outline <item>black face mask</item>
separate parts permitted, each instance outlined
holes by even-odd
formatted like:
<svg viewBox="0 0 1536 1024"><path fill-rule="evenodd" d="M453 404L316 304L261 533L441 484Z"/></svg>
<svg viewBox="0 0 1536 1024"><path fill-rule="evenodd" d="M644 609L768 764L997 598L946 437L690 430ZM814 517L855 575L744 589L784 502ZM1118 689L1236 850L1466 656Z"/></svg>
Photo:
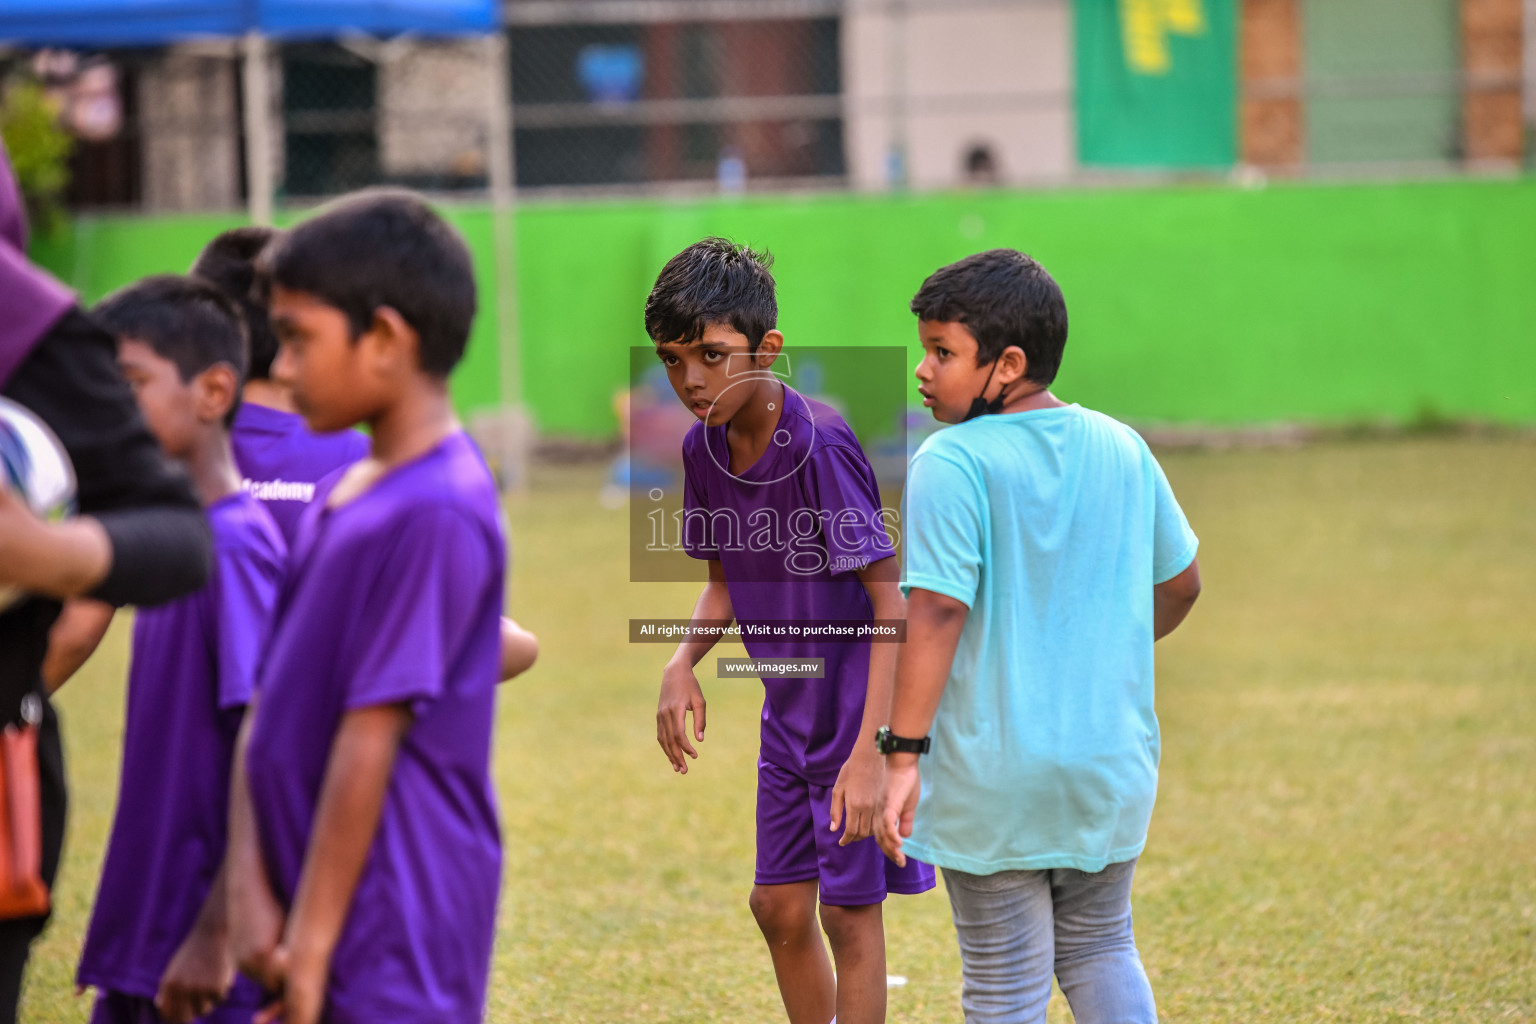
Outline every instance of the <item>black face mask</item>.
<svg viewBox="0 0 1536 1024"><path fill-rule="evenodd" d="M973 401L967 413L961 422L965 422L984 414L995 414L1001 411L1005 403L1006 386L1000 390L999 395L989 402L983 397L995 371L998 361L994 360L992 367L980 393Z"/></svg>

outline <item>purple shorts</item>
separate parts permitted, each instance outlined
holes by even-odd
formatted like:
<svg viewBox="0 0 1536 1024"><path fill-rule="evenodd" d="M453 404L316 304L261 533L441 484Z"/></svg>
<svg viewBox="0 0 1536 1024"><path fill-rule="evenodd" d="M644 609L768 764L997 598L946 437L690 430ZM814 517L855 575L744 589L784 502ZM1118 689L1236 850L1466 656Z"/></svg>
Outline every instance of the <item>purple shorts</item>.
<svg viewBox="0 0 1536 1024"><path fill-rule="evenodd" d="M164 1020L157 1011L152 999L99 989L89 1024L164 1024ZM259 1008L251 1006L232 1006L226 1003L205 1016L197 1018L197 1024L250 1024Z"/></svg>
<svg viewBox="0 0 1536 1024"><path fill-rule="evenodd" d="M882 902L888 893L915 894L935 888L935 869L910 858L903 869L886 858L873 837L839 847L840 834L829 831L832 787L813 784L776 765L760 760L757 800L757 844L756 883L763 886L817 880L820 902L834 906L864 906Z"/></svg>

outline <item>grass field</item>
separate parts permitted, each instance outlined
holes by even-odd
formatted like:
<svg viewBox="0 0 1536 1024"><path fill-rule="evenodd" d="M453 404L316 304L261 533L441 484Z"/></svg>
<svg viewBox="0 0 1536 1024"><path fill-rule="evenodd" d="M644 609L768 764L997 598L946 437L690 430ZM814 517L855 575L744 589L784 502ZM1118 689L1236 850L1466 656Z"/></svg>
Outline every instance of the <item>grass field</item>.
<svg viewBox="0 0 1536 1024"><path fill-rule="evenodd" d="M1159 647L1159 701L1164 753L1160 795L1136 888L1138 941L1166 1021L1534 1021L1536 1013L1536 442L1431 438L1322 444L1296 450L1163 454L1163 462L1200 538L1205 594L1185 627ZM497 756L507 861L489 1021L756 1022L782 1019L769 962L745 903L752 875L753 778L759 686L702 677L710 700L709 739L689 776L675 777L654 742L654 699L665 648L625 643L628 617L687 615L696 587L627 584L625 518L597 507L595 470L544 470L533 492L508 504L514 535L513 613L542 636L542 663L502 691ZM75 800L55 922L34 954L23 1019L48 1023L86 1020L88 1001L72 998L73 970L115 799L127 630L120 621L103 650L61 696ZM891 993L891 1021L958 1021L959 966L945 898L940 891L888 903L889 968L911 980ZM1058 996L1052 1020L1070 1020Z"/></svg>

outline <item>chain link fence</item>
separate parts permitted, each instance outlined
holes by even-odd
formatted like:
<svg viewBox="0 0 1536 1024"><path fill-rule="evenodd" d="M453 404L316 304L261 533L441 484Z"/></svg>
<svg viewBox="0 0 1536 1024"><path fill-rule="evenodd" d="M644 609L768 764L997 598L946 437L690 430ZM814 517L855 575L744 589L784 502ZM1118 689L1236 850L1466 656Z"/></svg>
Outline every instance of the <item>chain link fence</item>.
<svg viewBox="0 0 1536 1024"><path fill-rule="evenodd" d="M487 110L497 78L482 41L370 40L274 44L269 59L272 162L278 198L304 202L375 184L395 184L438 193L483 194L488 184ZM248 199L242 60L236 43L212 41L167 48L143 48L84 55L60 52L16 53L0 58L0 79L9 87L41 81L75 142L70 159L69 204L80 208L123 207L162 211L233 209Z"/></svg>
<svg viewBox="0 0 1536 1024"><path fill-rule="evenodd" d="M487 66L485 48L477 41L435 42L407 41L289 44L278 48L283 138L281 189L289 197L325 196L371 184L389 183L435 192L481 192L487 187L487 109L494 70Z"/></svg>
<svg viewBox="0 0 1536 1024"><path fill-rule="evenodd" d="M274 44L270 59L273 175L279 199L302 201L387 182L450 195L483 196L489 184L492 103L508 104L516 185L525 196L843 188L940 188L1092 182L1141 173L1087 168L1078 163L1072 0L507 0L504 48L482 40L358 39ZM1536 20L1536 0L1237 0L1238 165L1303 176L1327 176L1349 168L1388 177L1424 167L1438 173L1529 161L1532 111L1520 95L1536 96L1536 49L1521 19ZM72 205L177 210L238 208L247 196L241 57L235 42L211 42L91 55L0 53L0 76L43 80L77 138L68 197Z"/></svg>
<svg viewBox="0 0 1536 1024"><path fill-rule="evenodd" d="M796 5L771 18L772 5L716 5L712 7L610 3L579 23L561 22L562 5L513 5L520 22L510 28L517 182L526 188L632 186L671 182L714 182L726 191L743 189L749 179L771 183L812 180L823 186L839 185L846 175L839 18L825 12L831 5ZM692 15L672 21L667 15Z"/></svg>

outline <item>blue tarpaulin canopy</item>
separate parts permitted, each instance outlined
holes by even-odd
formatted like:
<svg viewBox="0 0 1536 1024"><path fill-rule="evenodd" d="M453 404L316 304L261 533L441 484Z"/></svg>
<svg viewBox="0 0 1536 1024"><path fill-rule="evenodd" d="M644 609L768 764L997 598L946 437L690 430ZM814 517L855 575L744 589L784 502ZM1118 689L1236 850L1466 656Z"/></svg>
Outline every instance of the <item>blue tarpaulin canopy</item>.
<svg viewBox="0 0 1536 1024"><path fill-rule="evenodd" d="M493 32L498 25L497 0L0 0L0 42L24 46L70 46L95 49L124 46L156 45L199 37L235 37L254 30L275 38L314 38L356 33L386 36L409 32L430 35L469 35Z"/></svg>

